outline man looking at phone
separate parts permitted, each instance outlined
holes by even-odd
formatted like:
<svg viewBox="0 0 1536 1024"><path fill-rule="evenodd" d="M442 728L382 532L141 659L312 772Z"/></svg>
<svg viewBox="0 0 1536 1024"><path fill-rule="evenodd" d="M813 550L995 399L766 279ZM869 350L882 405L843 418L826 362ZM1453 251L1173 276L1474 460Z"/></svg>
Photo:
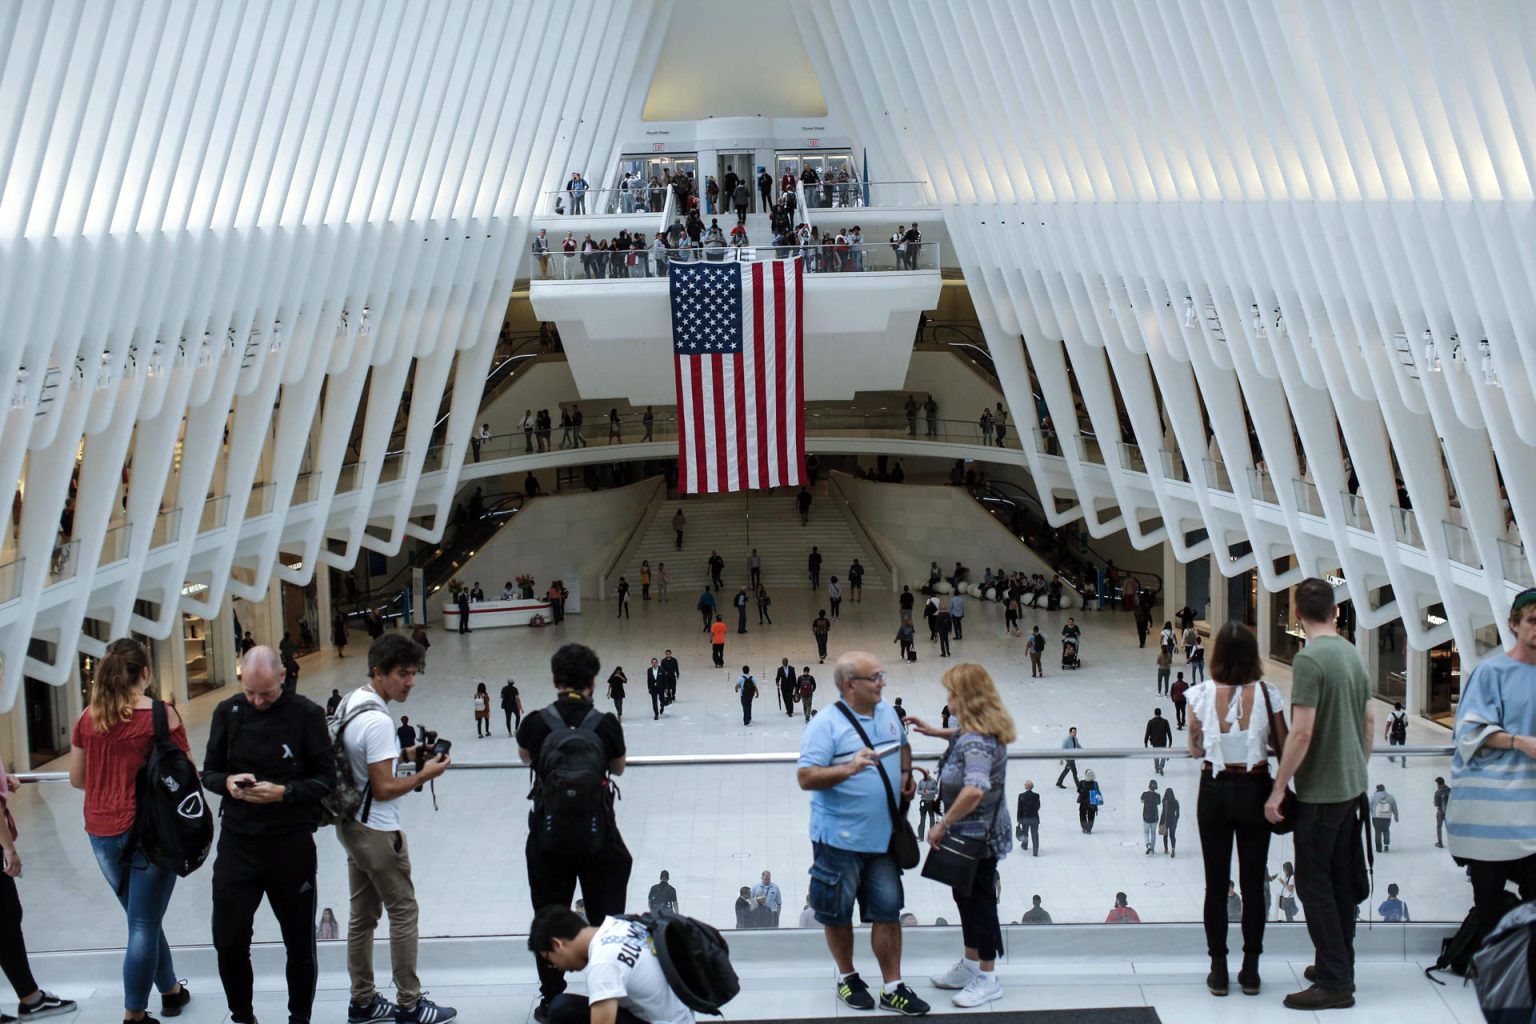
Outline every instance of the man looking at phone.
<svg viewBox="0 0 1536 1024"><path fill-rule="evenodd" d="M423 996L416 971L419 917L406 838L400 827L398 803L406 794L443 774L450 764L444 739L425 751L419 745L400 750L386 703L407 701L425 656L424 648L401 634L387 634L373 641L368 654L369 682L346 696L337 712L343 720L352 709L370 705L370 713L360 714L341 735L351 776L364 791L364 800L353 819L337 825L337 836L347 854L351 901L347 956L351 993L348 1024L392 1020L400 1024L446 1024L458 1015L453 1007L439 1006ZM391 973L397 990L398 1006L377 991L373 966L374 931L381 914L387 911L390 924ZM400 762L419 766L413 774L397 775Z"/></svg>
<svg viewBox="0 0 1536 1024"><path fill-rule="evenodd" d="M310 700L285 688L285 671L276 650L257 645L242 658L241 693L222 701L213 713L202 778L203 787L222 796L221 825L213 871L212 937L231 1019L239 1024L254 1024L253 977L250 953L254 915L264 895L279 925L287 956L288 1013L290 1021L309 1021L316 991L317 963L314 924L316 917L316 851L314 841L320 799L331 791L335 776L335 761L322 709Z"/></svg>
<svg viewBox="0 0 1536 1024"><path fill-rule="evenodd" d="M877 1001L854 968L852 914L856 898L864 921L872 922L871 941L884 981L879 997L879 1008L907 1015L923 1015L931 1008L901 980L901 910L904 903L900 869L891 851L894 826L887 786L905 802L916 792L911 776L911 753L900 717L882 698L886 678L875 655L851 651L836 660L832 679L840 700L810 720L804 731L796 779L801 789L811 792L810 832L814 858L811 870L810 905L824 932L839 978L836 994L852 1009L874 1010Z"/></svg>

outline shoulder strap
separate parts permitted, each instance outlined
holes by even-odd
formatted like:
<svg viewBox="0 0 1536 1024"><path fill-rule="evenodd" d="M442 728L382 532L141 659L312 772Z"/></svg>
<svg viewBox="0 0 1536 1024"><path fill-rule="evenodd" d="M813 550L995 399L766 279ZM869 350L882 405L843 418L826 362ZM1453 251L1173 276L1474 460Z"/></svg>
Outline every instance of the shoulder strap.
<svg viewBox="0 0 1536 1024"><path fill-rule="evenodd" d="M551 730L561 730L569 728L552 703L552 705L548 705L541 709L541 714L549 724Z"/></svg>
<svg viewBox="0 0 1536 1024"><path fill-rule="evenodd" d="M157 742L164 742L169 741L169 735L168 716L165 703L159 700L152 700L152 710L154 730L154 735Z"/></svg>
<svg viewBox="0 0 1536 1024"><path fill-rule="evenodd" d="M1268 684L1261 679L1256 682L1264 701L1269 729L1269 745L1277 758L1282 757L1285 741L1282 737L1284 729L1282 720L1280 729L1276 729L1276 716L1268 690Z"/></svg>
<svg viewBox="0 0 1536 1024"><path fill-rule="evenodd" d="M883 764L883 759L877 756L875 764L882 780L887 797L889 810L892 816L893 828L896 821L900 819L900 813L890 778ZM874 745L855 715L840 698L835 705L851 724L867 748L874 749Z"/></svg>

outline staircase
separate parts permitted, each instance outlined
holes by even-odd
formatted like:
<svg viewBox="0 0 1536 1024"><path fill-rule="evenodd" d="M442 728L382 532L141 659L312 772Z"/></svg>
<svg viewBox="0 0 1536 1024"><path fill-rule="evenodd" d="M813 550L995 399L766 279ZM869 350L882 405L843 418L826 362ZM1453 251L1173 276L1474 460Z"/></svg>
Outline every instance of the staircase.
<svg viewBox="0 0 1536 1024"><path fill-rule="evenodd" d="M771 595L784 588L809 586L807 559L814 544L822 555L822 587L834 574L845 584L848 567L856 556L865 569L865 590L882 590L887 584L880 561L861 544L841 502L815 492L808 525L802 527L795 501L797 489L783 488L775 491L703 496L661 502L636 551L621 572L637 586L641 560L648 560L654 572L658 563L666 563L671 589L678 594L701 590L709 580L707 560L715 549L725 561L723 579L728 594L748 583L748 556L755 546L763 562L762 580ZM677 551L671 519L680 506L687 519L683 549Z"/></svg>

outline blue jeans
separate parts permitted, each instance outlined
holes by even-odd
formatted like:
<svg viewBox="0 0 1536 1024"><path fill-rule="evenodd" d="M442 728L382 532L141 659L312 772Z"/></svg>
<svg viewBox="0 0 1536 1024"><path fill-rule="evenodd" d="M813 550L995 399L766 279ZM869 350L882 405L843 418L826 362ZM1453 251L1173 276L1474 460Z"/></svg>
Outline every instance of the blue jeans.
<svg viewBox="0 0 1536 1024"><path fill-rule="evenodd" d="M861 922L898 923L904 900L900 871L892 854L852 851L813 841L813 864L810 870L810 904L818 924L835 927L851 925L855 900L859 905Z"/></svg>
<svg viewBox="0 0 1536 1024"><path fill-rule="evenodd" d="M128 838L128 832L112 837L89 836L91 846L103 875L127 914L128 934L123 966L124 1009L131 1012L146 1011L152 984L163 994L174 990L178 983L169 947L161 926L175 885L176 875L168 869L149 864L140 853L136 853L128 869L119 863ZM121 885L125 869L127 873L127 886Z"/></svg>

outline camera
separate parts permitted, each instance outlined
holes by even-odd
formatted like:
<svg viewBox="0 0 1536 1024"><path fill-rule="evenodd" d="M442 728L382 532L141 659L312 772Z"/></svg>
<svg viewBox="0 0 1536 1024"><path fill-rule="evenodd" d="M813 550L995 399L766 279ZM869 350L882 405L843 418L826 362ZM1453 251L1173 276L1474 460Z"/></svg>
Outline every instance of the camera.
<svg viewBox="0 0 1536 1024"><path fill-rule="evenodd" d="M427 760L447 756L451 750L452 744L450 740L440 738L438 733L434 731L423 729L421 740L416 749L415 768L417 772L421 771Z"/></svg>

